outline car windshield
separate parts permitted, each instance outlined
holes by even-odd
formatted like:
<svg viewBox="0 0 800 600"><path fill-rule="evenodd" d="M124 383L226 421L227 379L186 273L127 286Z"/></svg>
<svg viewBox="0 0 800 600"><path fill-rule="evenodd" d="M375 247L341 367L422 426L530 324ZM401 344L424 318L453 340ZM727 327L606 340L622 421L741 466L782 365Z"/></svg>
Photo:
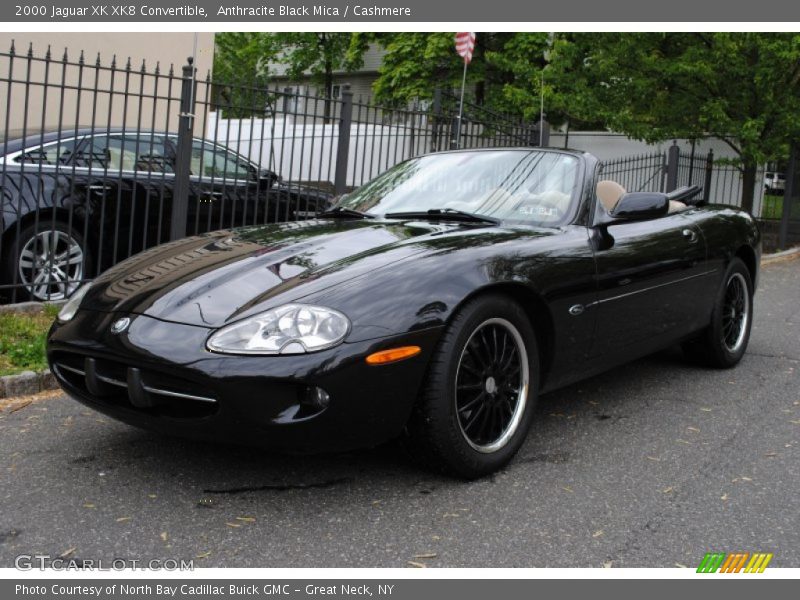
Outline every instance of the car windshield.
<svg viewBox="0 0 800 600"><path fill-rule="evenodd" d="M579 162L577 158L565 153L530 150L497 150L443 153L414 158L399 164L341 199L335 206L376 215L391 215L397 213L426 212L430 210L461 211L505 221L522 222L535 225L551 226L560 224L571 211L573 200L577 195Z"/></svg>

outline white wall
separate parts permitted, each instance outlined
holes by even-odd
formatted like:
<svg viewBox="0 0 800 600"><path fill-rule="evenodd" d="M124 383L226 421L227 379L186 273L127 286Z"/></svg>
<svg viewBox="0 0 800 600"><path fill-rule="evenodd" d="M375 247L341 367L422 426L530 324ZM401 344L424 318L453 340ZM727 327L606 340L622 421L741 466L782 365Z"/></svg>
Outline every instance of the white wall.
<svg viewBox="0 0 800 600"><path fill-rule="evenodd" d="M319 181L334 182L339 133L338 121L326 124L320 121L303 123L302 117L295 122L291 116L273 119L218 119L217 113L210 113L205 128L205 137L225 145L266 169L273 170L286 180L297 181ZM407 157L427 152L426 139L411 135L410 130L392 125L353 123L351 128L346 185L358 186Z"/></svg>
<svg viewBox="0 0 800 600"><path fill-rule="evenodd" d="M550 145L554 147L565 147L565 143L572 149L587 151L593 154L603 161L639 154L645 154L665 151L673 144L672 140L656 144L650 144L629 138L622 134L607 132L571 132L567 135L560 132L552 132L550 136ZM735 154L729 146L721 140L713 138L698 141L695 146L695 151L698 156L707 154L712 148L716 158L736 158ZM691 141L684 139L677 140L682 153L689 153L691 149Z"/></svg>

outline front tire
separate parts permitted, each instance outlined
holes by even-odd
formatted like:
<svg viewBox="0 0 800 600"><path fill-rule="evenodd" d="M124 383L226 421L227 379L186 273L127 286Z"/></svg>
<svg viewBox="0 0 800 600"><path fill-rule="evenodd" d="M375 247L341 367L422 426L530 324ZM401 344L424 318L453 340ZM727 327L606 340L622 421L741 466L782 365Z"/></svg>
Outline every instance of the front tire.
<svg viewBox="0 0 800 600"><path fill-rule="evenodd" d="M738 364L745 352L749 341L753 314L753 286L749 271L740 258L734 258L728 268L717 296L709 325L697 339L686 342L683 346L685 354L695 362L718 368L730 368Z"/></svg>
<svg viewBox="0 0 800 600"><path fill-rule="evenodd" d="M493 294L476 298L464 306L453 318L431 360L424 388L410 419L406 434L406 447L421 463L436 470L466 478L476 478L498 470L510 461L523 443L529 430L538 391L539 371L538 351L535 334L527 317L519 305L505 296Z"/></svg>

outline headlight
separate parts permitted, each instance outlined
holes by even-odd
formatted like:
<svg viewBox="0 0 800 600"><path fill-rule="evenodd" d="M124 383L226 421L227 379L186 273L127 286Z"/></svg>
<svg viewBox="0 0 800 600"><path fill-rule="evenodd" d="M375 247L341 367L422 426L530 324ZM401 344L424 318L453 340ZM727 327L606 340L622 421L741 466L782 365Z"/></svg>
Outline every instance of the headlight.
<svg viewBox="0 0 800 600"><path fill-rule="evenodd" d="M261 355L294 354L318 351L332 347L342 342L350 328L350 323L345 315L335 310L323 307L300 304L288 304L250 317L222 328L210 336L207 342L208 349L217 352L233 354L257 354Z"/></svg>
<svg viewBox="0 0 800 600"><path fill-rule="evenodd" d="M80 287L69 299L62 307L57 316L58 320L62 322L70 321L75 315L84 297L89 290L92 284L88 283Z"/></svg>

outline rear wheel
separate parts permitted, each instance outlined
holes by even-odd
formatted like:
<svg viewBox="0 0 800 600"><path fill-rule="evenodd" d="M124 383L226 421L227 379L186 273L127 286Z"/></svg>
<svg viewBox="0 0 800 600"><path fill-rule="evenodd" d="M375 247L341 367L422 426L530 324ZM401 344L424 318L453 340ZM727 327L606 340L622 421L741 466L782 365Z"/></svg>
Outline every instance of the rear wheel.
<svg viewBox="0 0 800 600"><path fill-rule="evenodd" d="M514 456L524 441L530 425L537 393L539 374L537 345L533 330L521 307L505 296L487 295L478 298L465 305L453 319L432 358L425 386L407 428L407 448L426 466L467 478L479 477L501 468Z"/></svg>
<svg viewBox="0 0 800 600"><path fill-rule="evenodd" d="M753 289L750 274L744 263L738 258L734 258L728 268L717 296L709 325L698 338L685 343L683 348L688 357L699 363L719 368L729 368L735 366L741 359L747 348L752 324L753 304Z"/></svg>
<svg viewBox="0 0 800 600"><path fill-rule="evenodd" d="M88 272L89 256L82 236L62 222L53 223L43 222L24 227L10 245L3 258L3 282L22 284L16 293L16 301L32 300L41 301L64 300L78 288ZM5 292L7 297L14 298L13 290Z"/></svg>

